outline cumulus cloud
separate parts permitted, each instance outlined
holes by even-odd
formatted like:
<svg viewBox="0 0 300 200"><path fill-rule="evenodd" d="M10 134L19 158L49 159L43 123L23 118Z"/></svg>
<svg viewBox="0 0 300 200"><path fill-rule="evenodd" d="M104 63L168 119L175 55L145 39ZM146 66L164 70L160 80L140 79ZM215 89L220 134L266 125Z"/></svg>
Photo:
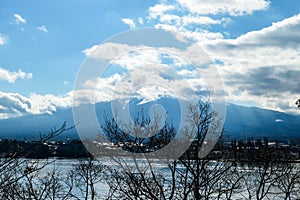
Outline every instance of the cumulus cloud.
<svg viewBox="0 0 300 200"><path fill-rule="evenodd" d="M300 92L299 86L300 66L299 68L300 58L300 35L298 34L300 30L300 15L296 15L273 24L265 28L247 33L235 39L221 39L213 41L208 41L205 48L213 59L220 61L222 63L219 69L225 83L229 100L238 100L245 101L250 99L260 103L261 106L282 111L295 112L294 102Z"/></svg>
<svg viewBox="0 0 300 200"><path fill-rule="evenodd" d="M22 95L18 93L8 93L0 91L0 119L10 118L12 117L16 117L28 114L39 114L50 113L55 112L57 108L66 108L72 106L72 97L71 92L61 96L57 96L49 94L46 95L32 94L28 97Z"/></svg>
<svg viewBox="0 0 300 200"><path fill-rule="evenodd" d="M272 25L261 30L255 31L250 32L244 35L243 35L236 40L237 44L248 45L272 46L276 46L282 48L294 48L299 46L300 42L300 37L298 33L299 33L300 29L300 14L299 14L283 20L279 22L273 23Z"/></svg>
<svg viewBox="0 0 300 200"><path fill-rule="evenodd" d="M82 51L86 56L92 58L97 59L101 59L110 60L115 58L123 53L128 52L126 51L132 50L132 46L126 45L127 44L108 43L104 43L106 44L99 45L95 45ZM104 54L102 53L105 52Z"/></svg>
<svg viewBox="0 0 300 200"><path fill-rule="evenodd" d="M121 66L126 68L127 70L131 70L139 66L147 65L152 64L161 64L164 57L161 56L165 53L168 54L174 54L170 57L165 57L165 59L172 59L168 61L175 65L186 65L188 62L184 61L177 56L175 54L183 56L189 57L189 61L195 64L199 65L203 65L211 61L208 56L203 50L201 50L197 44L193 44L189 46L184 50L179 49L170 47L160 48L156 48L148 46L142 45L138 46L134 46L123 44L109 42L99 45L95 45L90 48L83 50L83 53L88 57L93 59L113 61L113 64L117 64Z"/></svg>
<svg viewBox="0 0 300 200"><path fill-rule="evenodd" d="M118 58L114 63L119 65L127 70L132 70L138 67L155 64L159 64L161 63L161 59L160 59L158 50L154 49L150 49L149 47L144 49L142 48L136 48L136 51L133 51L125 54ZM133 50L136 47L132 47Z"/></svg>
<svg viewBox="0 0 300 200"><path fill-rule="evenodd" d="M298 98L300 92L299 85L300 67L299 69L300 57L300 14L272 24L271 26L259 30L251 31L234 39L224 39L222 32L212 32L207 30L207 26L214 25L223 25L228 22L229 18L224 18L221 14L236 16L251 14L257 10L262 10L267 9L269 5L269 1L257 0L237 5L236 1L220 1L220 5L209 6L207 11L203 11L196 5L204 5L205 1L189 1L179 0L173 5L168 5L161 3L149 8L149 14L148 19L156 24L155 27L165 30L179 32L187 38L190 38L201 44L209 55L206 59L210 58L215 60L220 74L224 82L228 101L235 102L252 102L262 107L289 112L295 112L294 100ZM127 45L110 43L102 46L95 46L84 51L89 57L111 59L134 48ZM123 60L118 60L118 64L127 68L137 66L141 61L156 63L160 63L158 54L141 54L135 54L136 58L139 57L139 62L137 62L129 56L123 58ZM177 51L178 55L186 56L190 58L195 58L195 62L202 59L198 55L192 56L196 51L191 47L181 51ZM192 84L194 72L183 69L177 73L184 77L188 78L189 84ZM106 55L99 55L105 49ZM96 48L104 48L97 53ZM194 8L190 8L192 4L195 4ZM149 91L154 90L149 87ZM210 2L216 4L219 2ZM229 2L232 7L228 6Z"/></svg>
<svg viewBox="0 0 300 200"><path fill-rule="evenodd" d="M231 80L225 81L230 85L237 85L239 90L246 90L251 95L271 97L275 94L282 94L287 92L287 91L293 94L300 94L299 81L300 69L296 70L286 70L284 66L273 66L271 67L262 67L252 70L245 74L233 73L231 76Z"/></svg>
<svg viewBox="0 0 300 200"><path fill-rule="evenodd" d="M181 76L173 72L169 66L165 65L153 65L149 66L145 66L139 67L134 70L130 71L126 74L117 74L117 73L105 78L99 77L95 79L87 80L84 84L84 88L75 91L76 100L75 104L88 103L92 103L122 99L138 98L142 99L146 102L156 100L163 96L168 96L180 99L187 99L194 98L194 89L199 92L207 90L204 81L195 76L189 79L185 76Z"/></svg>
<svg viewBox="0 0 300 200"><path fill-rule="evenodd" d="M126 44L122 44L116 43L108 42L103 44L97 45L95 45L82 51L87 57L95 59L99 59L110 60L114 59L119 56L131 50L133 50L139 48L143 48L146 46L131 46Z"/></svg>
<svg viewBox="0 0 300 200"><path fill-rule="evenodd" d="M234 102L255 102L255 105L282 111L295 112L294 100L298 98L300 92L299 85L300 41L300 14L296 15L275 23L260 30L251 31L234 39L225 39L225 33L210 31L211 26L226 26L232 16L236 17L244 15L251 15L256 11L267 10L270 5L270 0L264 0L245 1L225 0L218 1L210 0L206 1L190 0L177 0L175 1L163 1L149 8L148 20L155 24L156 28L178 33L184 35L181 40L191 39L201 44L209 55L209 57L215 61L220 74L223 79L228 100ZM178 52L180 55L184 56L193 54L193 50L191 47L189 50ZM189 71L182 71L180 73L186 76L191 76Z"/></svg>
<svg viewBox="0 0 300 200"><path fill-rule="evenodd" d="M182 17L182 21L183 25L198 24L207 24L205 25L212 24L219 24L223 21L221 20L217 20L210 18L212 17L205 16L201 16L187 15L189 16L184 16Z"/></svg>
<svg viewBox="0 0 300 200"><path fill-rule="evenodd" d="M135 23L132 19L128 18L122 18L122 20L121 18L122 22L130 27L130 29L134 29L136 27Z"/></svg>
<svg viewBox="0 0 300 200"><path fill-rule="evenodd" d="M170 66L159 64L150 65L145 65L139 66L139 65L121 65L125 68L131 68L132 70L127 73L122 74L116 73L111 74L105 77L99 77L87 80L83 83L83 87L59 96L51 94L39 95L41 94L31 94L27 97L17 93L12 93L0 92L0 119L15 117L31 114L42 114L46 113L51 114L55 112L58 108L68 108L74 106L78 106L82 104L90 103L105 102L119 99L138 98L143 98L145 102L157 99L165 95L183 99L188 97L189 99L193 94L193 89L199 90L203 90L205 84L197 79L195 75L191 76L194 72L186 70L182 73L180 68L178 68L178 75L171 70ZM145 56L145 54L141 54L139 55L135 55L134 59L140 59L140 56ZM129 59L126 55L123 60ZM133 66L137 67L133 70ZM186 80L188 76L190 80Z"/></svg>
<svg viewBox="0 0 300 200"><path fill-rule="evenodd" d="M67 108L72 106L72 92L70 92L63 95L55 96L57 95L49 94L44 95L36 94L31 94L29 98L30 101L32 106L29 112L35 114L50 113L55 112L57 108Z"/></svg>
<svg viewBox="0 0 300 200"><path fill-rule="evenodd" d="M175 6L171 5L159 4L158 4L154 5L155 6L149 8L149 16L151 19L155 19L163 15L168 11L174 10L175 8Z"/></svg>
<svg viewBox="0 0 300 200"><path fill-rule="evenodd" d="M283 20L279 22L274 23L270 26L259 30L249 32L235 39L220 40L211 42L212 46L217 46L221 51L223 47L230 50L238 50L238 51L246 49L249 50L255 48L280 48L284 49L287 48L294 49L299 47L300 41L299 30L300 32L300 14L299 14Z"/></svg>
<svg viewBox="0 0 300 200"><path fill-rule="evenodd" d="M19 69L17 72L12 72L8 70L4 69L0 67L0 80L8 81L9 83L13 83L18 79L31 79L32 77L32 73L26 73Z"/></svg>
<svg viewBox="0 0 300 200"><path fill-rule="evenodd" d="M31 105L28 99L25 97L16 93L8 93L0 92L0 102L1 108L0 119L12 117L20 116L28 111Z"/></svg>
<svg viewBox="0 0 300 200"><path fill-rule="evenodd" d="M249 32L235 39L222 39L208 42L204 45L206 49L212 57L222 61L225 66L234 66L234 68L226 68L232 70L240 69L242 73L246 70L264 66L287 66L284 68L294 68L298 65L300 57L298 53L300 48L300 38L299 34L300 28L300 15L297 15L272 25L261 30Z"/></svg>
<svg viewBox="0 0 300 200"><path fill-rule="evenodd" d="M221 39L224 37L222 32L214 32L208 31L207 27L214 25L225 25L232 20L226 16L235 16L248 15L259 10L266 10L269 6L270 2L267 0L241 1L231 0L223 0L219 1L211 0L206 1L192 0L177 0L175 1L163 1L153 6L148 9L149 14L148 19L156 23L155 27L170 31L176 31L188 38L193 39L196 41L203 41Z"/></svg>
<svg viewBox="0 0 300 200"><path fill-rule="evenodd" d="M155 23L155 28L163 29L169 31L178 32L186 38L193 39L197 41L203 41L215 39L219 39L223 38L223 34L219 32L211 32L207 30L207 26L224 24L228 22L228 19L223 17L221 18L217 17L213 18L209 16L205 16L198 13L192 13L184 6L179 2L174 1L170 6L165 3L160 3L153 6L148 9L149 13L148 19ZM197 26L195 29L195 25Z"/></svg>
<svg viewBox="0 0 300 200"><path fill-rule="evenodd" d="M249 1L235 0L205 0L207 1L199 0L177 0L181 5L187 8L190 12L194 13L207 15L208 14L216 15L219 14L228 14L234 16L238 16L247 14L251 14L255 11L260 10L266 10L269 6L270 2L267 0L253 0Z"/></svg>
<svg viewBox="0 0 300 200"><path fill-rule="evenodd" d="M14 13L14 16L16 24L26 24L27 20L26 22L26 18L25 20L21 15L16 13L15 15Z"/></svg>
<svg viewBox="0 0 300 200"><path fill-rule="evenodd" d="M122 73L113 69L112 72L107 74L103 77L97 77L94 72L91 78L84 81L83 86L68 93L59 96L50 94L43 95L37 94L31 94L27 97L17 93L10 93L0 92L0 109L1 111L0 118L7 118L20 116L28 114L40 114L47 113L51 114L59 108L67 108L83 104L90 103L105 102L120 99L126 99L134 97L144 99L143 103L157 99L163 96L170 96L181 99L192 98L196 99L194 95L207 95L207 89L205 81L201 79L199 75L193 67L189 68L183 67L189 63L177 55L181 55L179 50L173 55L168 55L167 52L174 52L176 49L164 49L126 45L122 44L109 43L101 45L96 48L93 48L95 52L89 52L88 56L93 59L107 59L115 56L116 54L121 53L117 60L113 61L110 66L117 66L127 73ZM110 50L108 55L102 55L97 48L104 50ZM198 55L197 58L191 60L191 62L204 62ZM185 53L190 54L193 48L197 48L193 46L187 48ZM130 50L127 54L124 54L124 50ZM131 50L138 49L139 50L135 52Z"/></svg>
<svg viewBox="0 0 300 200"><path fill-rule="evenodd" d="M47 34L48 31L45 25L44 25L37 27L38 30L44 32L46 32Z"/></svg>
<svg viewBox="0 0 300 200"><path fill-rule="evenodd" d="M173 97L182 100L199 99L200 95L204 98L209 94L205 80L211 79L215 83L219 83L216 79L216 77L209 76L208 64L209 60L207 56L196 44L192 44L185 49L167 48L161 48L145 46L133 46L115 43L105 43L90 48L84 51L88 57L101 61L104 60L110 60L109 65L105 70L105 75L102 77L98 77L93 74L89 74L82 86L78 86L81 88L75 91L75 104L86 103L94 103L102 101L110 101L120 99L138 98L143 99L143 103L155 100L165 96ZM204 65L202 71L206 78L199 76L201 70L197 71L192 64L200 65ZM189 63L180 56L186 57L190 58ZM93 66L97 66L94 62Z"/></svg>
<svg viewBox="0 0 300 200"><path fill-rule="evenodd" d="M219 24L225 20L225 18L218 19L214 19L210 17L202 15L195 13L191 13L185 14L187 13L186 9L179 4L174 3L176 4L173 5L157 4L154 6L149 8L149 17L147 17L151 20L157 20L161 23L169 24L185 27L192 24L205 25L215 24Z"/></svg>

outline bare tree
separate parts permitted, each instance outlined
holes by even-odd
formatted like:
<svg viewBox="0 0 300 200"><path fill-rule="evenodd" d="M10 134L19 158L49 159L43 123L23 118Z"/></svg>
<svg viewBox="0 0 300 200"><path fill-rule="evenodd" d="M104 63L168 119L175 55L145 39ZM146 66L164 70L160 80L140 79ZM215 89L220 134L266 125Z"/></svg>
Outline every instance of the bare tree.
<svg viewBox="0 0 300 200"><path fill-rule="evenodd" d="M135 157L131 157L131 165L127 159L113 157L117 167L109 168L111 175L107 177L111 191L110 192L111 198L128 199L209 199L213 198L218 199L231 199L234 192L241 188L240 182L241 178L233 174L236 169L231 163L224 160L220 161L214 161L207 156L202 158L198 156L204 145L209 142L206 136L211 133L210 137L218 137L222 134L216 131L223 131L218 126L220 125L216 117L216 113L212 112L209 104L200 104L191 106L187 117L191 125L197 128L193 129L186 128L186 136L194 136L193 142L189 150L177 160L169 160L163 170L157 167L155 161L146 157L140 160ZM123 145L129 144L123 140L128 138L117 135L120 129L113 119L106 120L105 129L111 137L118 138ZM166 133L171 130L175 129L169 128Z"/></svg>
<svg viewBox="0 0 300 200"><path fill-rule="evenodd" d="M299 186L300 176L298 175L299 169L297 164L284 162L280 160L277 154L278 152L274 151L274 149L270 149L266 143L257 160L252 161L247 163L242 167L240 169L238 173L240 173L242 178L242 185L244 186L244 190L242 190L243 197L247 199L273 199L279 197L282 199L288 199L295 198L299 192Z"/></svg>
<svg viewBox="0 0 300 200"><path fill-rule="evenodd" d="M58 170L55 166L50 170L46 170L45 167L50 163L54 164L54 162L48 162L47 160L43 162L40 161L36 162L28 161L28 163L25 167L24 171L20 172L14 172L17 173L21 173L23 178L18 180L18 181L7 187L9 191L6 196L7 199L31 199L35 200L46 199L68 199L74 196L72 194L73 185L67 184L65 179L70 178L58 172Z"/></svg>
<svg viewBox="0 0 300 200"><path fill-rule="evenodd" d="M267 198L272 190L276 181L278 178L275 173L277 169L274 164L267 163L263 163L265 164L255 165L246 165L242 170L243 184L245 187L245 191L244 189L243 196L247 199L255 199L259 200Z"/></svg>
<svg viewBox="0 0 300 200"><path fill-rule="evenodd" d="M274 185L274 190L272 193L274 196L279 197L282 199L288 200L293 199L299 199L300 197L300 176L299 172L300 170L299 165L298 165L294 163L281 163L277 170L276 174L278 178L275 184Z"/></svg>
<svg viewBox="0 0 300 200"><path fill-rule="evenodd" d="M1 199L40 199L37 197L45 195L46 190L50 190L50 188L44 188L39 184L35 186L41 186L38 190L34 185L38 182L47 179L42 179L40 180L37 176L42 169L50 163L48 162L41 163L37 160L32 160L26 159L22 157L28 151L33 148L37 145L42 144L46 141L59 135L70 129L74 127L67 127L66 123L65 121L60 128L56 129L57 128L51 129L49 133L45 135L40 134L39 140L35 141L31 141L31 145L25 148L17 146L14 149L15 151L5 157L0 158L0 195ZM54 176L52 176L53 179L47 181L55 181ZM47 186L44 184L45 187Z"/></svg>
<svg viewBox="0 0 300 200"><path fill-rule="evenodd" d="M87 158L89 159L80 160L79 164L75 165L74 166L74 171L71 173L75 175L75 185L77 189L81 192L83 198L87 200L88 199L95 200L93 199L98 199L98 194L96 190L96 185L101 182L103 182L104 170L105 169L104 165L103 165L96 161L91 158ZM101 194L99 195L103 195L105 194Z"/></svg>

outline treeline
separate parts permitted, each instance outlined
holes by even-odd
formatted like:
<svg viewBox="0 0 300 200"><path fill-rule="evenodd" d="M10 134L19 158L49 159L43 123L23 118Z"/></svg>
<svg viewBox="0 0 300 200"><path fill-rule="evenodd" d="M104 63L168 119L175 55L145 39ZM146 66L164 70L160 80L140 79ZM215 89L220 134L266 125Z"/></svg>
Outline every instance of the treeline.
<svg viewBox="0 0 300 200"><path fill-rule="evenodd" d="M75 139L70 141L34 141L16 140L2 139L0 142L0 154L1 158L14 156L15 153L18 152L18 157L29 158L35 158L42 159L55 157L60 158L89 158L94 156L86 149L85 145L92 146L96 146L100 156L108 156L113 155L114 148L120 148L121 144L117 143L111 143L107 144L94 141L85 141L85 144L80 140ZM242 163L251 163L260 162L268 157L268 158L278 162L297 162L300 158L300 145L296 143L287 144L290 142L281 143L274 141L270 142L268 138L264 138L263 140L250 138L250 139L237 141L236 139L229 141L220 140L209 154L208 157L213 160L220 160L224 159ZM136 144L127 143L122 146L123 150L140 151L136 153L145 152L146 147L152 151L163 147L166 143L157 140L149 146L145 145L137 148ZM193 159L198 156L199 149L197 147L198 142L200 141L194 140L191 144L190 148L182 156L182 158Z"/></svg>
<svg viewBox="0 0 300 200"><path fill-rule="evenodd" d="M14 156L17 151L18 153L18 157L29 158L33 158L44 159L53 157L66 158L87 158L91 156L89 152L88 152L83 144L80 140L73 140L69 142L59 141L34 141L14 140L2 139L0 142L0 153L1 157L10 157Z"/></svg>

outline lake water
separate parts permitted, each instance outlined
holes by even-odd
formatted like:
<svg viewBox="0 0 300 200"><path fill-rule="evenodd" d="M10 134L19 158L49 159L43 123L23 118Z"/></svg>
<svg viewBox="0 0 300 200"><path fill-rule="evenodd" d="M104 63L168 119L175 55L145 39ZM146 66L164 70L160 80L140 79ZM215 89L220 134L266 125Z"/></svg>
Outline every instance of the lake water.
<svg viewBox="0 0 300 200"><path fill-rule="evenodd" d="M42 169L41 174L42 175L52 171L55 168L59 173L63 175L67 175L74 167L80 163L79 160L73 159L49 159L50 163L46 167ZM105 199L104 195L108 194L109 190L109 186L104 182L100 182L100 183L95 184L95 186L97 193ZM167 164L158 160L153 162L152 163L152 167L153 167L157 170L162 171L162 172L166 170ZM114 167L117 166L115 162L108 158L101 158L97 160L102 164L106 166ZM126 162L126 165L130 166L134 166L134 163L132 159L126 158L122 158L123 162ZM76 196L80 196L81 194L80 190L79 190L75 188L74 192ZM143 165L143 161L139 161L139 166L142 167ZM42 164L47 160L40 160L41 165Z"/></svg>
<svg viewBox="0 0 300 200"><path fill-rule="evenodd" d="M53 168L56 168L59 173L63 174L67 174L71 170L77 165L79 164L79 160L65 159L59 159L54 162L48 165L43 169L42 173L53 170ZM170 173L168 173L168 171L167 164L158 160L152 163L152 167L160 172L165 175L165 178L170 178ZM104 198L105 194L107 194L109 190L109 188L107 184L103 182L102 182L95 185L96 190L98 194ZM110 159L102 158L98 159L101 163L107 166L116 166L116 163L111 161ZM242 196L244 195L247 196L246 192L243 194L236 194L234 195L234 199L248 199ZM130 165L134 165L134 162L130 159L126 159L125 158L126 164ZM80 191L75 189L74 191L76 195L80 196ZM252 169L246 170L250 173L256 173L252 170L254 169ZM279 195L279 196L275 198L275 197L272 199L282 199L282 196ZM242 171L243 170L245 171L244 167L243 169L239 169ZM140 165L143 161L140 161L139 164Z"/></svg>

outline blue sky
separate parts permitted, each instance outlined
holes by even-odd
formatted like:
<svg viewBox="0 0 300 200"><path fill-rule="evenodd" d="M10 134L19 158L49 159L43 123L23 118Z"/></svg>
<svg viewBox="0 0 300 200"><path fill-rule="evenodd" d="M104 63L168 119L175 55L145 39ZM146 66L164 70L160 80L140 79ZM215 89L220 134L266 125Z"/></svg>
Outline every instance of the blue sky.
<svg viewBox="0 0 300 200"><path fill-rule="evenodd" d="M122 3L111 1L75 1L71 3L67 1L2 1L0 9L0 21L1 33L7 40L7 44L0 47L1 61L1 67L14 71L21 69L26 72L32 72L34 79L15 85L2 83L1 89L8 92L18 92L22 91L22 94L28 95L32 92L44 94L47 93L62 94L72 88L72 82L81 63L85 57L81 52L84 49L101 42L112 35L128 29L128 27L120 20L125 16L145 15L147 11L147 5L138 1L129 1L125 4L129 7L124 9ZM16 22L15 14L19 14L27 23ZM37 28L44 26L48 32L43 32ZM64 81L71 83L67 86L64 86Z"/></svg>
<svg viewBox="0 0 300 200"><path fill-rule="evenodd" d="M58 108L71 107L71 93L76 76L81 65L89 55L85 52L115 34L131 29L149 27L155 27L160 29L177 31L202 46L216 63L224 84L227 101L244 105L253 105L287 112L296 113L294 102L300 94L299 82L300 68L298 64L300 60L300 4L298 0L274 1L261 0L245 1L222 1L176 0L147 1L133 0L124 1L108 0L41 1L35 0L20 1L12 0L2 0L0 6L0 118L7 118L29 114L51 113Z"/></svg>

